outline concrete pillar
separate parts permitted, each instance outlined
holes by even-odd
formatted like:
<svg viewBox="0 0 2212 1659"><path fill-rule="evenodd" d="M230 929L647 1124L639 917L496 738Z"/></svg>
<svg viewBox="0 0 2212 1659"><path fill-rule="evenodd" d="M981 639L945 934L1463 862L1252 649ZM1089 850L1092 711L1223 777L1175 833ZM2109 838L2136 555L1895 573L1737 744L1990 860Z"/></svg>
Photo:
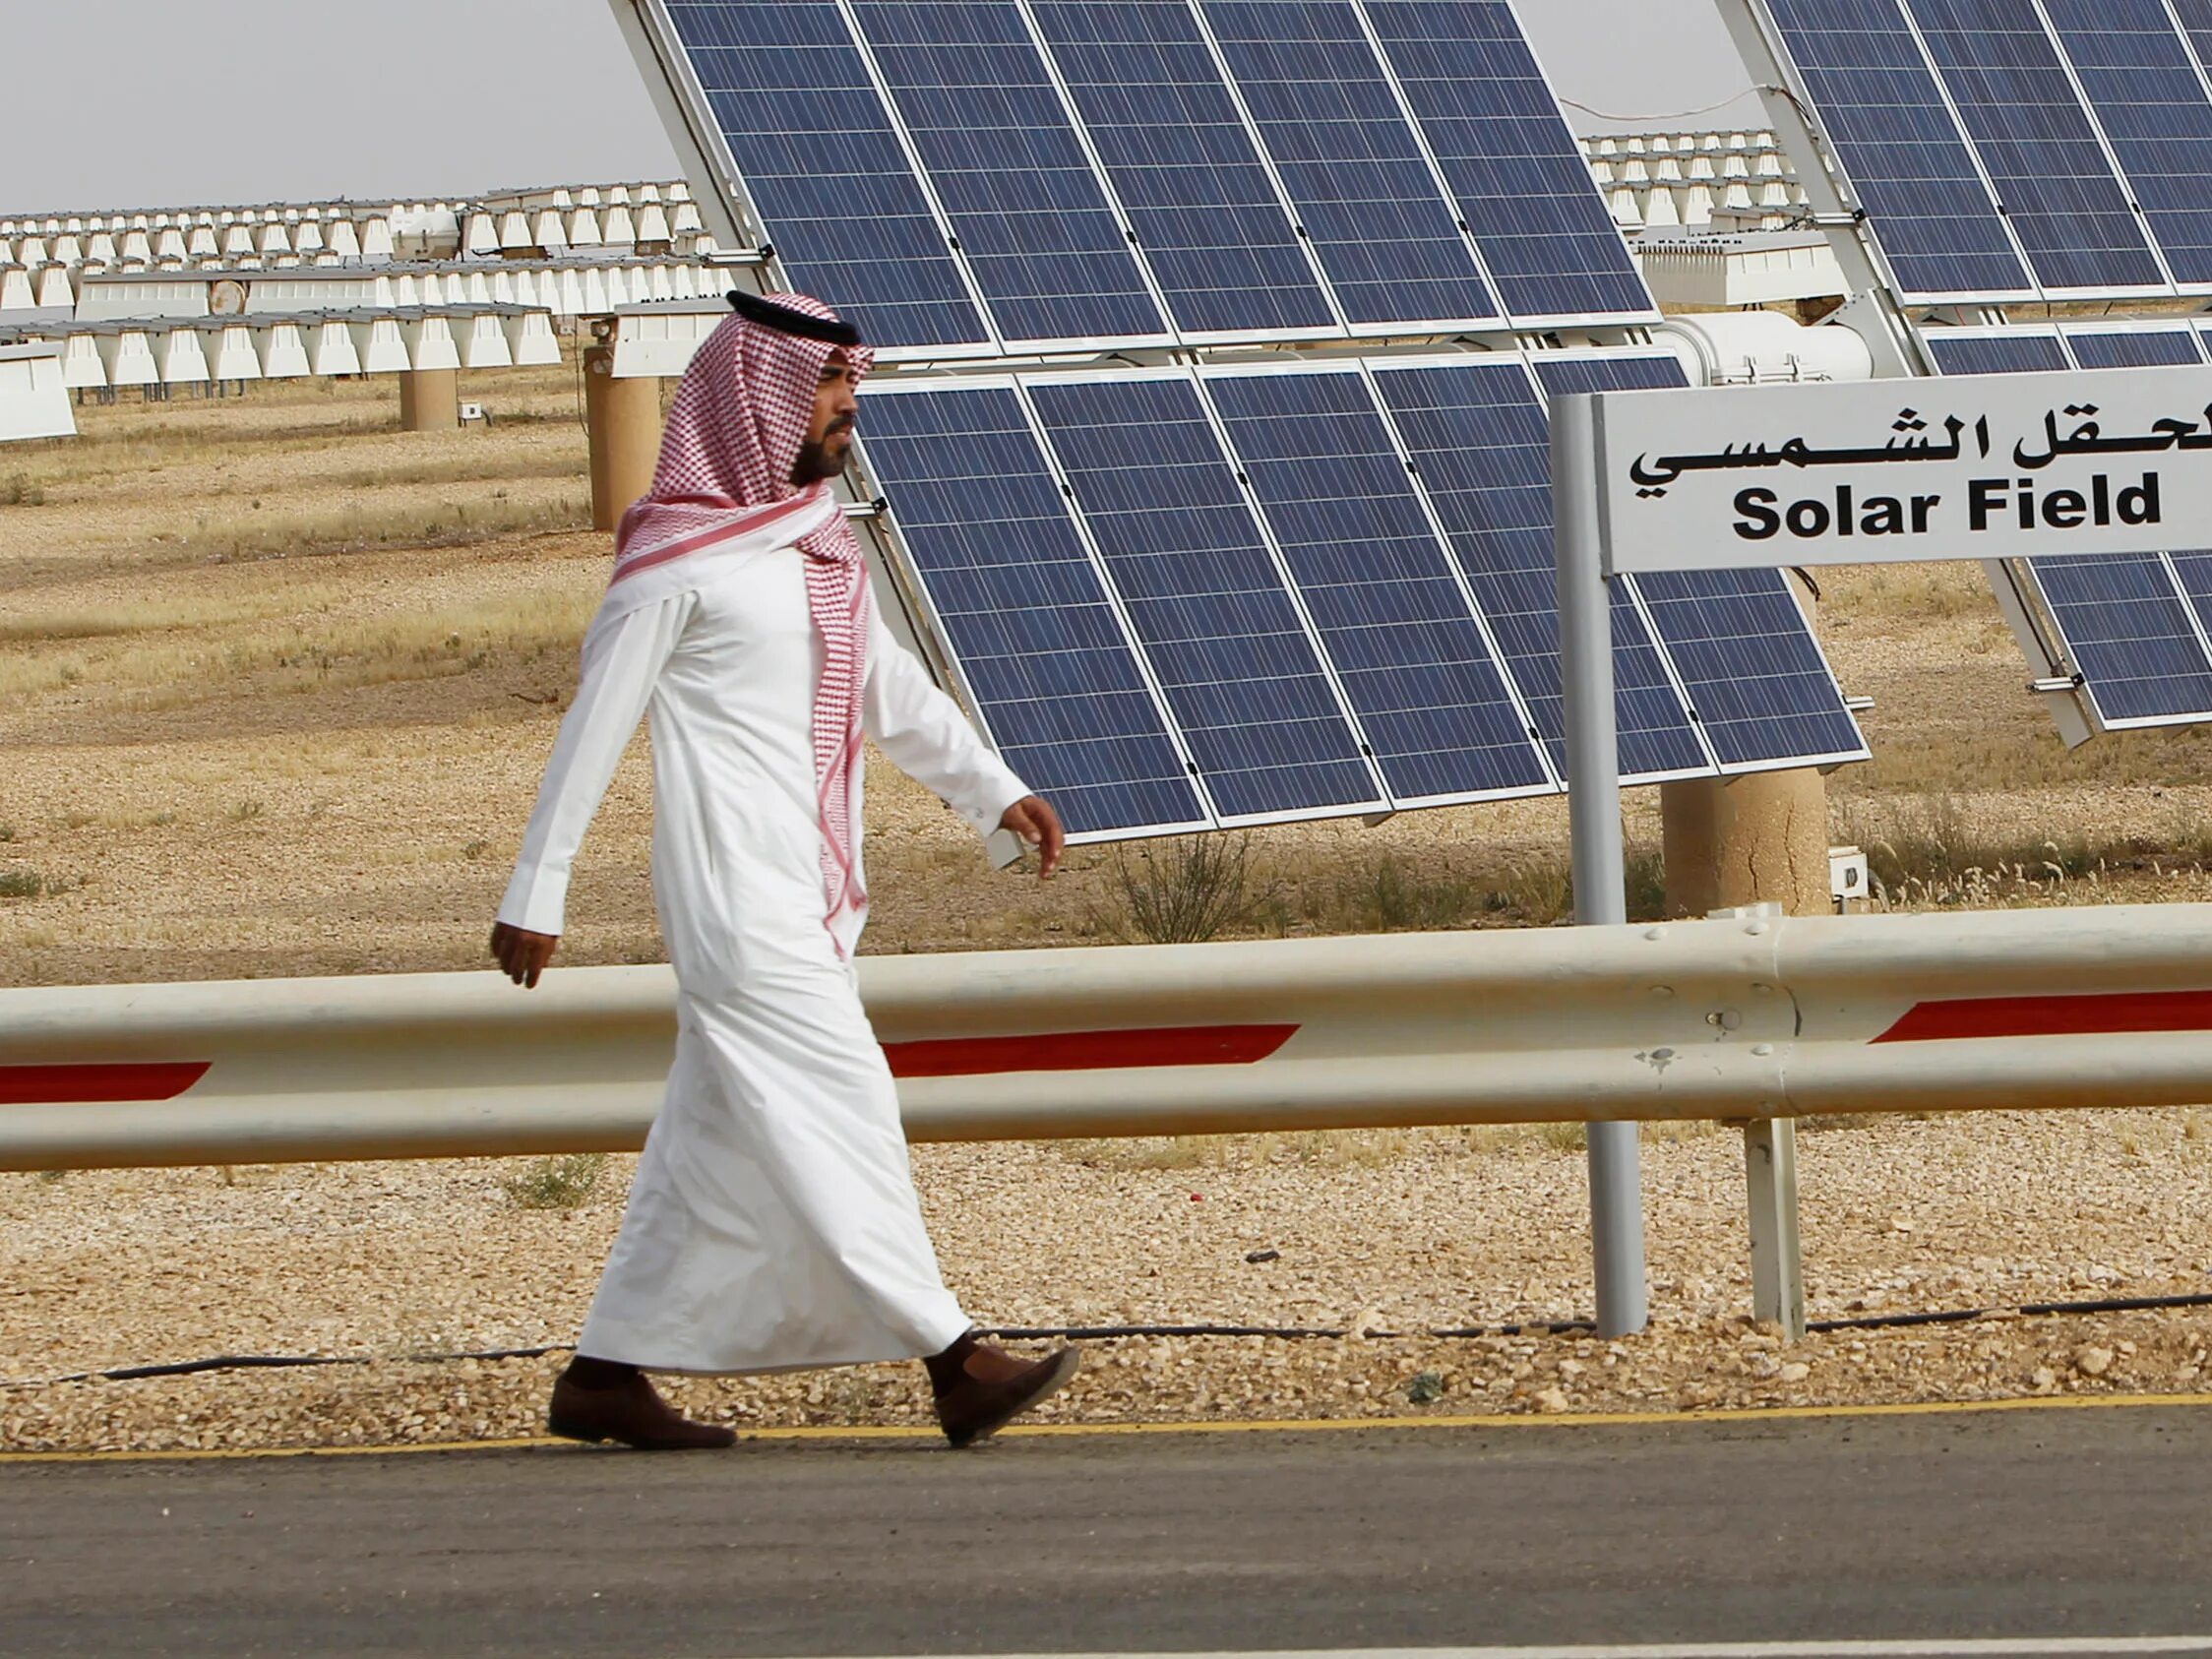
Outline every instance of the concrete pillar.
<svg viewBox="0 0 2212 1659"><path fill-rule="evenodd" d="M460 405L458 369L418 369L400 373L400 429L409 432L453 430L460 426Z"/></svg>
<svg viewBox="0 0 2212 1659"><path fill-rule="evenodd" d="M604 341L586 347L583 355L594 529L612 531L626 508L649 491L657 462L661 435L660 379L651 377L615 378L613 344Z"/></svg>
<svg viewBox="0 0 2212 1659"><path fill-rule="evenodd" d="M1661 785L1667 911L1670 916L1703 917L1713 911L1766 900L1780 903L1791 914L1817 915L1830 910L1825 779L1816 769L1804 768L1732 777L1691 779Z"/></svg>
<svg viewBox="0 0 2212 1659"><path fill-rule="evenodd" d="M1791 914L1819 915L1831 912L1825 777L1815 768L1800 768L1731 777L1691 779L1661 785L1667 913L1670 917L1703 917L1716 910L1770 900ZM1814 621L1812 593L1799 577L1788 579L1811 627Z"/></svg>

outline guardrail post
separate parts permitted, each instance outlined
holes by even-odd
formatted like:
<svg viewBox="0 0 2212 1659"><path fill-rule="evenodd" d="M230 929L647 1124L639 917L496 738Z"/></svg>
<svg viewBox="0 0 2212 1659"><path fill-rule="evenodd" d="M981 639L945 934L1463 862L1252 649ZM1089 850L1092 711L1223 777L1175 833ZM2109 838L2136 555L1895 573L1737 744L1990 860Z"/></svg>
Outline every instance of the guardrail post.
<svg viewBox="0 0 2212 1659"><path fill-rule="evenodd" d="M1584 394L1556 399L1551 413L1556 554L1576 923L1583 926L1625 924L1627 915L1610 591L1599 553L1594 399ZM1648 1287L1640 1182L1640 1142L1637 1123L1591 1121L1586 1129L1598 1333L1609 1337L1641 1331L1648 1322Z"/></svg>
<svg viewBox="0 0 2212 1659"><path fill-rule="evenodd" d="M1751 1243L1754 1319L1778 1323L1792 1343L1807 1335L1807 1321L1799 1227L1794 1119L1749 1121L1743 1128L1748 1185L1750 1233Z"/></svg>

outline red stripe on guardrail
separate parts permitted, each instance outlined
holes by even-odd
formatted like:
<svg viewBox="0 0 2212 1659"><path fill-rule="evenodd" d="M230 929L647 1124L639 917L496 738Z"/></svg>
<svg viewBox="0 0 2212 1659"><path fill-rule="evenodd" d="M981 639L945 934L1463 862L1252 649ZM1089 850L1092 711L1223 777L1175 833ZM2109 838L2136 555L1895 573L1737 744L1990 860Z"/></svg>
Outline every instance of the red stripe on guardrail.
<svg viewBox="0 0 2212 1659"><path fill-rule="evenodd" d="M2043 1035L2071 1035L2212 1031L2212 989L2154 993L2120 993L1947 1000L1920 1003L1873 1041L1877 1043Z"/></svg>
<svg viewBox="0 0 2212 1659"><path fill-rule="evenodd" d="M0 1105L98 1103L170 1100L190 1088L210 1071L212 1062L21 1065L0 1066Z"/></svg>
<svg viewBox="0 0 2212 1659"><path fill-rule="evenodd" d="M1089 1031L996 1037L916 1040L883 1045L893 1075L901 1077L957 1076L1010 1073L1253 1064L1273 1055L1300 1027L1295 1024L1253 1024Z"/></svg>

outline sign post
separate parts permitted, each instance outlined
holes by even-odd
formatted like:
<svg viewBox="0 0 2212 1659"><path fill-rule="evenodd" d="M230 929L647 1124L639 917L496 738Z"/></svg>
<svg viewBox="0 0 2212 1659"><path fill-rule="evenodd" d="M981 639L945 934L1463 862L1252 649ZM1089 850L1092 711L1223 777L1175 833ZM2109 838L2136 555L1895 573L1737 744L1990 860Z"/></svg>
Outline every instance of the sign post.
<svg viewBox="0 0 2212 1659"><path fill-rule="evenodd" d="M1552 474L1576 925L1627 921L1611 619L1613 579L1640 572L1997 558L2037 554L2138 553L2212 544L2212 370L2201 366L2121 371L1578 394L1552 403ZM1611 1336L1642 1329L1648 1318L1638 1141L1634 1123L1592 1123L1588 1150L1598 1333Z"/></svg>

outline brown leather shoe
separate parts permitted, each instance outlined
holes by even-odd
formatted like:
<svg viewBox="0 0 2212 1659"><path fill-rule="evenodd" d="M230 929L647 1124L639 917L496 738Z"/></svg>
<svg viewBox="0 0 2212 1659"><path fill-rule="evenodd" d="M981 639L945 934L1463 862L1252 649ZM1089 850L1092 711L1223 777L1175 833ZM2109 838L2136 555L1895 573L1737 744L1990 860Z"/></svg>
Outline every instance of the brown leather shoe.
<svg viewBox="0 0 2212 1659"><path fill-rule="evenodd" d="M962 1447L985 1439L1018 1415L1058 1391L1077 1373L1080 1351L1068 1346L1035 1361L1024 1361L1003 1350L981 1344L972 1330L943 1353L927 1360L940 1426L953 1447Z"/></svg>
<svg viewBox="0 0 2212 1659"><path fill-rule="evenodd" d="M555 1382L547 1420L548 1432L559 1437L592 1443L614 1441L637 1449L663 1450L725 1448L735 1444L735 1431L725 1427L688 1421L669 1407L642 1373L633 1373L628 1379L603 1387L585 1388L564 1376Z"/></svg>

